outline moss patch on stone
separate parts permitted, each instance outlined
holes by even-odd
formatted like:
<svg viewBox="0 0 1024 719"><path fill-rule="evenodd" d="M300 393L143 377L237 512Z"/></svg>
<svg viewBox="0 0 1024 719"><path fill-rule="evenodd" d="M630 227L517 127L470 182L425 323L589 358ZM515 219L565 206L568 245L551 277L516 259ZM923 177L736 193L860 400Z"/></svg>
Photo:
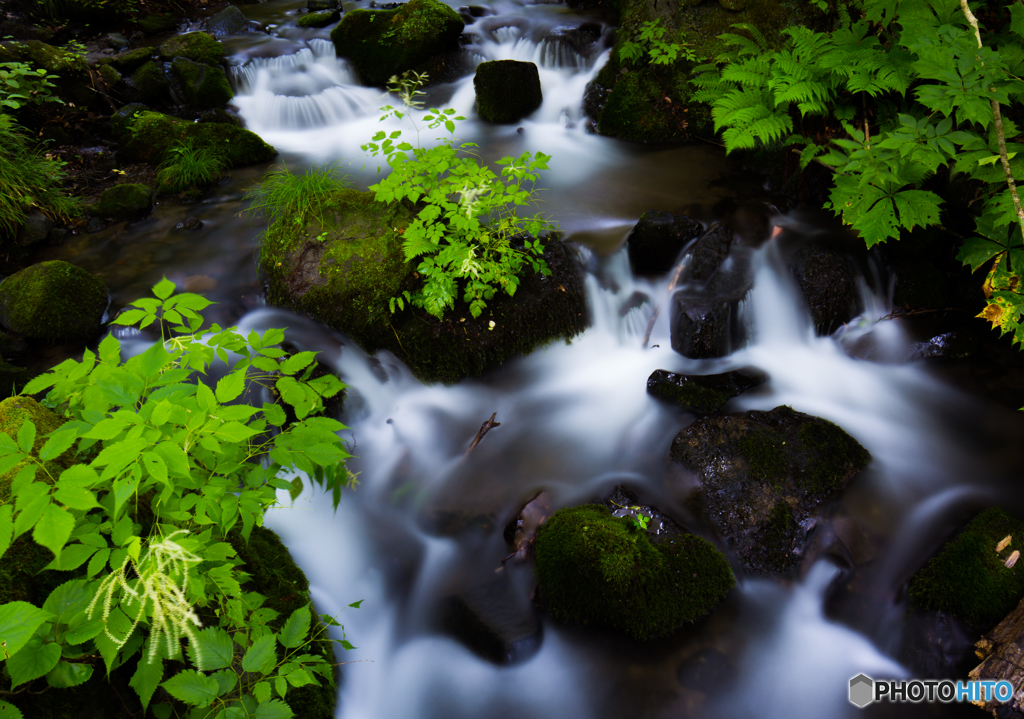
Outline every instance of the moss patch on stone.
<svg viewBox="0 0 1024 719"><path fill-rule="evenodd" d="M89 211L93 216L132 221L142 219L150 213L153 207L152 190L148 185L129 183L123 183L109 188L103 191L96 202L90 206Z"/></svg>
<svg viewBox="0 0 1024 719"><path fill-rule="evenodd" d="M82 268L60 260L34 264L4 279L0 284L0 324L27 339L53 343L85 342L94 338L100 331L102 318L109 300L107 289L102 281Z"/></svg>
<svg viewBox="0 0 1024 719"><path fill-rule="evenodd" d="M1019 561L1009 569L1004 564L1011 552L1024 549L1024 523L997 508L983 510L972 520L909 580L908 591L912 606L918 609L948 613L970 624L982 633L991 629L1015 608L1024 593L1024 562ZM996 546L1008 535L1012 537L1011 543L1002 552L996 552Z"/></svg>
<svg viewBox="0 0 1024 719"><path fill-rule="evenodd" d="M480 63L474 76L474 88L476 93L477 111L480 118L489 122L500 124L514 123L536 111L541 105L543 100L540 80L536 63L511 60L497 60Z"/></svg>
<svg viewBox="0 0 1024 719"><path fill-rule="evenodd" d="M340 19L340 13L335 10L326 10L318 12L311 12L301 16L297 22L298 26L304 28L321 28L336 22Z"/></svg>
<svg viewBox="0 0 1024 719"><path fill-rule="evenodd" d="M373 86L384 86L391 76L398 75L407 70L418 70L434 56L457 47L457 40L464 27L462 19L451 7L437 0L410 0L400 7L392 10L357 9L347 13L331 33L338 55L349 59L365 84Z"/></svg>
<svg viewBox="0 0 1024 719"><path fill-rule="evenodd" d="M223 60L225 53L224 45L205 32L195 31L172 37L160 46L160 53L163 58L170 60L180 57L199 63L216 66Z"/></svg>
<svg viewBox="0 0 1024 719"><path fill-rule="evenodd" d="M179 56L172 61L171 67L179 82L185 104L195 108L206 109L224 106L233 96L233 92L225 72L222 68L192 61Z"/></svg>
<svg viewBox="0 0 1024 719"><path fill-rule="evenodd" d="M631 519L613 517L606 507L597 504L559 510L540 527L535 542L536 572L540 589L549 610L559 621L615 628L641 641L667 635L707 614L722 600L736 582L725 557L708 542L693 535L682 535L654 546L648 539L646 532L636 530Z"/></svg>
<svg viewBox="0 0 1024 719"><path fill-rule="evenodd" d="M154 61L147 61L134 71L130 77L128 84L135 89L138 98L142 103L155 104L161 103L170 99L170 83L159 66Z"/></svg>
<svg viewBox="0 0 1024 719"><path fill-rule="evenodd" d="M219 153L231 168L268 161L276 154L276 150L251 131L225 123L193 123L162 113L151 111L138 112L129 117L120 117L123 110L118 112L125 153L135 160L158 164L163 160L167 152L177 141L190 140L195 148Z"/></svg>

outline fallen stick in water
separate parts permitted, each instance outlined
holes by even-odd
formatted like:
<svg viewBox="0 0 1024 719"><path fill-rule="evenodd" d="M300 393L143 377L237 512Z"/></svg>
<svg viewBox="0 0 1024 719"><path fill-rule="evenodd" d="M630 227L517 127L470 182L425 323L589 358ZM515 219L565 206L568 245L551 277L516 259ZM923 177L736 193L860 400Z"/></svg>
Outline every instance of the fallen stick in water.
<svg viewBox="0 0 1024 719"><path fill-rule="evenodd" d="M479 430L465 454L468 455L479 443L489 430L500 425L502 423L495 422L496 412L491 415L489 419L483 422Z"/></svg>

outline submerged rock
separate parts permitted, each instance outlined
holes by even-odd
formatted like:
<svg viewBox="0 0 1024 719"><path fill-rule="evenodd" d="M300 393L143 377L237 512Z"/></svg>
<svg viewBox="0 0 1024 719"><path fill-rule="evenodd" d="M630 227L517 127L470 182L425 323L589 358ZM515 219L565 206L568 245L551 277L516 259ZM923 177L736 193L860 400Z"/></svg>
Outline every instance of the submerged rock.
<svg viewBox="0 0 1024 719"><path fill-rule="evenodd" d="M633 273L639 275L656 275L671 271L683 249L703 232L703 228L700 223L685 216L654 210L643 213L631 232L626 243L627 251Z"/></svg>
<svg viewBox="0 0 1024 719"><path fill-rule="evenodd" d="M542 629L535 609L526 596L520 596L506 573L502 572L489 581L454 594L442 602L441 621L445 630L483 658L498 664L512 664L524 661L534 655L541 645Z"/></svg>
<svg viewBox="0 0 1024 719"><path fill-rule="evenodd" d="M818 243L810 243L798 251L790 263L791 270L809 306L816 333L820 335L828 335L854 317L858 311L859 297L855 272L849 261L839 253Z"/></svg>
<svg viewBox="0 0 1024 719"><path fill-rule="evenodd" d="M385 10L358 9L347 13L331 34L338 56L350 59L362 82L371 86L385 86L392 76L400 75L407 70L420 70L435 56L458 48L458 39L465 25L454 9L438 0L411 0L395 9Z"/></svg>
<svg viewBox="0 0 1024 719"><path fill-rule="evenodd" d="M415 265L405 260L400 232L409 224L413 213L402 205L386 206L374 200L372 194L345 189L336 193L325 205L326 231L317 223L299 227L289 218L280 219L269 228L262 244L260 267L267 282L269 302L308 314L355 339L367 351L385 348L398 355L423 381L452 383L481 373L518 354L527 354L540 344L573 336L585 328L587 319L581 271L572 249L558 241L549 241L544 255L553 275L549 277L527 270L514 297L496 293L480 317L474 318L460 300L442 321L411 307L390 315L388 300L416 287Z"/></svg>
<svg viewBox="0 0 1024 719"><path fill-rule="evenodd" d="M631 517L615 517L604 505L584 505L560 510L541 525L535 543L536 571L539 590L549 611L559 621L615 628L640 641L667 635L707 614L720 602L735 583L731 568L723 555L706 540L691 534L680 534L657 543L651 542L646 531L638 529Z"/></svg>
<svg viewBox="0 0 1024 719"><path fill-rule="evenodd" d="M821 503L841 488L868 464L871 456L858 442L834 423L781 406L767 412L755 411L699 419L676 435L669 456L695 474L701 483L693 502L735 550L748 570L755 573L786 573L795 566Z"/></svg>
<svg viewBox="0 0 1024 719"><path fill-rule="evenodd" d="M767 381L767 375L753 368L747 368L726 373L713 375L681 375L662 370L655 370L647 380L647 392L652 395L671 402L678 405L687 411L699 414L709 414L718 410L730 399Z"/></svg>
<svg viewBox="0 0 1024 719"><path fill-rule="evenodd" d="M98 336L109 299L107 288L101 280L85 270L64 261L57 260L34 264L4 279L0 284L0 323L9 330L27 339L56 344L88 341Z"/></svg>
<svg viewBox="0 0 1024 719"><path fill-rule="evenodd" d="M511 60L498 60L480 63L477 68L474 80L478 115L485 121L498 124L506 124L513 123L531 114L541 106L543 100L539 75L537 67L534 63Z"/></svg>

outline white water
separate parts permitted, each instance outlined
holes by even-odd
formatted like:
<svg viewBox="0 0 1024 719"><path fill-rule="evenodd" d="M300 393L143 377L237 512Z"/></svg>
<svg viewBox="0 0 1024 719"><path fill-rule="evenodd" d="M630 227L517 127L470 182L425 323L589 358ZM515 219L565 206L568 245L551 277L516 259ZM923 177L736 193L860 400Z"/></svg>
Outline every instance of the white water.
<svg viewBox="0 0 1024 719"><path fill-rule="evenodd" d="M884 358L904 357L907 341L893 323L878 320L890 311L886 281L862 282L863 316L829 338L816 337L806 310L772 240L754 254L755 287L743 306L751 337L746 347L721 360L690 361L670 349L667 308L662 309L647 350L641 343L653 305L668 300L667 282L632 278L624 252L586 261L594 270L586 279L594 326L570 343L557 343L455 387L423 386L391 355L368 357L349 341L293 314L267 309L246 316L244 327L289 326L289 341L302 349L316 349L350 386L344 418L361 484L333 514L328 499L311 491L267 518L308 574L319 611L337 615L357 649L346 653L338 719L653 717L704 716L833 717L861 715L846 702L847 681L852 675L903 676L908 672L893 659L903 622L898 590L909 570L941 540L944 523L997 492L998 474L954 428L964 400L917 366L855 360L844 349L866 337ZM871 451L875 461L847 490L838 509L884 543L872 607L878 620L858 631L826 618L823 607L835 583L847 576L824 559L803 566L797 583L745 576L737 564L738 587L709 619L649 648L544 620L540 651L521 663L500 667L480 658L439 627L438 615L445 596L494 578L507 549L501 536L504 525L537 490L546 489L559 507L590 500L621 482L686 521L684 477L666 458L672 437L692 419L648 397L645 380L654 369L709 374L747 366L761 368L771 383L732 401L728 410L767 409L783 404L837 422ZM471 76L433 95L469 118L457 132L458 139L478 141L486 158L538 149L557 157L548 185L553 188L555 213L575 238L616 245L644 208L678 210L685 202L709 201L703 193L717 172L697 154L641 154L582 131L580 97L606 56L575 56L546 38L558 23L575 20L552 6L509 7L471 27L475 60L515 58L539 64L545 104L520 127L490 128L475 121ZM249 126L278 148L310 162L347 161L355 171L370 160L358 148L374 131L409 128L377 121L378 106L395 100L358 85L350 69L319 39L292 32L307 47L288 57L258 59L236 70L237 103ZM693 655L706 649L724 657L729 671L718 688L701 691L681 686L675 674ZM493 515L491 526L450 533L437 518L443 514ZM529 593L530 567L502 569L524 602ZM467 458L464 448L493 411L500 423ZM622 313L634 291L654 299ZM712 539L709 528L691 520L689 528ZM361 598L362 609L344 609Z"/></svg>

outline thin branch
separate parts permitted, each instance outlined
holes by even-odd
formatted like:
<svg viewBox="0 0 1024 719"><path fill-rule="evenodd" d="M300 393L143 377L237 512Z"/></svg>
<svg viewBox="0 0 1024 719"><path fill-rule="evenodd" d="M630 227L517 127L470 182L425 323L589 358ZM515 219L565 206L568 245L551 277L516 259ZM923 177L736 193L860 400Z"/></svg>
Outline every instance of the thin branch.
<svg viewBox="0 0 1024 719"><path fill-rule="evenodd" d="M493 428L498 426L502 423L495 422L496 412L493 413L489 419L484 421L465 454L468 455L479 443L486 434Z"/></svg>

